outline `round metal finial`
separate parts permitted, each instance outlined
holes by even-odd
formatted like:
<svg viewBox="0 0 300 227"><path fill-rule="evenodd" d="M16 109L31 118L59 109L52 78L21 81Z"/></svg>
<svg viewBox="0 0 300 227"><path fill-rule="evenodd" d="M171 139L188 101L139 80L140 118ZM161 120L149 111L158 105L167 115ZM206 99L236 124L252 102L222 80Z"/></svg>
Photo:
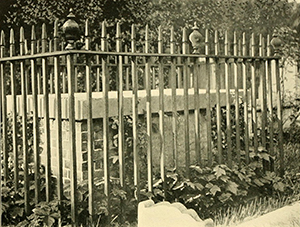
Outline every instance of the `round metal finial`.
<svg viewBox="0 0 300 227"><path fill-rule="evenodd" d="M281 53L280 52L282 45L282 41L278 36L278 32L275 30L273 34L272 39L270 42L270 43L274 50L274 55L277 56Z"/></svg>
<svg viewBox="0 0 300 227"><path fill-rule="evenodd" d="M68 20L63 24L62 28L65 38L67 42L67 47L66 45L65 49L74 49L74 45L75 41L79 39L80 35L80 32L78 23L74 20L75 16L72 9L70 9L70 12L68 16L67 15Z"/></svg>
<svg viewBox="0 0 300 227"><path fill-rule="evenodd" d="M193 50L193 54L195 54L200 53L201 43L201 41L203 37L201 33L199 31L199 27L198 27L196 22L195 21L193 28L192 27L193 31L190 35L189 38L189 39L192 44Z"/></svg>

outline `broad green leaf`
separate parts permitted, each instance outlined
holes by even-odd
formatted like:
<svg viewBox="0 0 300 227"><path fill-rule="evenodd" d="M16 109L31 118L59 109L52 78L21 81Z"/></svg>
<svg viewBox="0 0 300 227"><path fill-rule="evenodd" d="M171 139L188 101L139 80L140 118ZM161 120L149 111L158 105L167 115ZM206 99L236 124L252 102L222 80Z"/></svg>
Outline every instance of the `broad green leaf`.
<svg viewBox="0 0 300 227"><path fill-rule="evenodd" d="M193 164L190 168L196 171L201 174L203 173L203 170L198 166L194 165Z"/></svg>
<svg viewBox="0 0 300 227"><path fill-rule="evenodd" d="M182 190L185 186L184 182L183 184L182 182L181 184L173 188L173 190L178 190L178 189Z"/></svg>
<svg viewBox="0 0 300 227"><path fill-rule="evenodd" d="M263 159L267 161L270 161L270 157L269 154L268 154L264 152L260 153L259 156Z"/></svg>
<svg viewBox="0 0 300 227"><path fill-rule="evenodd" d="M195 190L196 187L195 184L189 181L186 181L186 185L190 187Z"/></svg>
<svg viewBox="0 0 300 227"><path fill-rule="evenodd" d="M217 198L221 201L220 202L224 203L225 202L229 199L230 199L231 195L230 193L223 193Z"/></svg>
<svg viewBox="0 0 300 227"><path fill-rule="evenodd" d="M214 185L212 183L208 183L205 185L206 186L204 187L209 189L213 187Z"/></svg>
<svg viewBox="0 0 300 227"><path fill-rule="evenodd" d="M221 192L221 190L217 185L213 185L212 189L211 187L210 190L211 193L214 197L217 192Z"/></svg>
<svg viewBox="0 0 300 227"><path fill-rule="evenodd" d="M221 176L226 175L226 171L222 168L220 166L216 166L213 170L217 179Z"/></svg>
<svg viewBox="0 0 300 227"><path fill-rule="evenodd" d="M220 181L221 180L226 183L230 178L229 176L225 175L224 175L220 177Z"/></svg>
<svg viewBox="0 0 300 227"><path fill-rule="evenodd" d="M24 208L18 207L14 207L12 211L13 212L10 212L11 217L15 219L19 216L20 217L22 217L24 212Z"/></svg>
<svg viewBox="0 0 300 227"><path fill-rule="evenodd" d="M229 181L228 182L226 186L226 190L234 194L235 195L237 195L238 187L238 186L235 182Z"/></svg>
<svg viewBox="0 0 300 227"><path fill-rule="evenodd" d="M264 186L264 184L258 179L254 179L253 182L258 186Z"/></svg>
<svg viewBox="0 0 300 227"><path fill-rule="evenodd" d="M204 187L202 184L198 183L194 183L194 184L199 191L201 191L205 188Z"/></svg>
<svg viewBox="0 0 300 227"><path fill-rule="evenodd" d="M55 221L55 219L54 218L50 216L46 216L43 220L44 224L46 224L47 227L52 227L54 225Z"/></svg>
<svg viewBox="0 0 300 227"><path fill-rule="evenodd" d="M209 182L215 179L216 176L213 174L211 174L207 176L207 181Z"/></svg>
<svg viewBox="0 0 300 227"><path fill-rule="evenodd" d="M285 184L281 182L277 182L273 184L274 189L280 191L280 192L284 192L285 190Z"/></svg>

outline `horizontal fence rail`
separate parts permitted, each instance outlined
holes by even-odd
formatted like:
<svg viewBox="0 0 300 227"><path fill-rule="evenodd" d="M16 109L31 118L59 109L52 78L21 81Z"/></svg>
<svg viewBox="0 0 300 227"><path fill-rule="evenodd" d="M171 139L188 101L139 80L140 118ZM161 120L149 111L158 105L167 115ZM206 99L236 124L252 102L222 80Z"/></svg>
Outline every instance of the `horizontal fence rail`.
<svg viewBox="0 0 300 227"><path fill-rule="evenodd" d="M85 37L80 49L76 49L77 40L66 33L66 44L58 34L58 24L56 20L52 39L47 37L45 24L43 25L41 39L37 39L34 26L32 27L31 40L27 41L24 37L24 29L21 27L19 43L15 41L13 29L11 30L9 43L5 42L4 32L1 33L0 54L1 99L1 154L2 164L1 178L4 185L11 184L16 191L23 186L25 194L25 213L29 214L34 205L29 202L31 188L29 178L34 176L34 203L52 200L54 193L62 205L64 198L69 198L71 205L70 216L74 226L78 226L78 189L81 181L88 180L88 212L92 221L94 217L96 206L96 187L103 185L102 192L106 199L107 212L111 210L112 190L116 179L122 190L126 190L126 180L134 185L136 201L141 199L141 189L146 188L148 192L153 192L153 185L159 178L164 182L168 171L184 172L188 179L191 165L207 166L226 163L231 169L235 164L248 163L251 155L265 149L275 158L279 160L283 172L282 125L282 115L279 66L280 56L271 56L270 37L252 34L248 40L245 33L237 35L234 31L231 41L227 32L221 40L219 32L204 31L205 37L200 34L198 28L194 27L188 39L188 31L183 29L181 43L177 45L174 39L174 29L170 28L170 40L163 38L161 26L158 30L156 46L150 38L150 27L145 28L144 40L137 45L135 25L132 26L130 43L123 44L120 22L116 27L115 48L109 47L105 21L102 25L100 43L91 42L88 20L85 26ZM13 168L9 163L9 158L13 158ZM53 175L56 179L56 187L53 186ZM40 187L45 181L45 189ZM278 138L278 142L274 142L274 137ZM197 41L197 36L203 36ZM69 190L64 190L68 184Z"/></svg>

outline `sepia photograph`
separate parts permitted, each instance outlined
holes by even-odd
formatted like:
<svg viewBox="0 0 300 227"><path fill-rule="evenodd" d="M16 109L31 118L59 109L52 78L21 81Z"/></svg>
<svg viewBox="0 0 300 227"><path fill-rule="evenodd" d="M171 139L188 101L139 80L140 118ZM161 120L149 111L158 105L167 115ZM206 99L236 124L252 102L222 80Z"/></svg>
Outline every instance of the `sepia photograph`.
<svg viewBox="0 0 300 227"><path fill-rule="evenodd" d="M300 227L300 0L0 0L0 195L0 227Z"/></svg>

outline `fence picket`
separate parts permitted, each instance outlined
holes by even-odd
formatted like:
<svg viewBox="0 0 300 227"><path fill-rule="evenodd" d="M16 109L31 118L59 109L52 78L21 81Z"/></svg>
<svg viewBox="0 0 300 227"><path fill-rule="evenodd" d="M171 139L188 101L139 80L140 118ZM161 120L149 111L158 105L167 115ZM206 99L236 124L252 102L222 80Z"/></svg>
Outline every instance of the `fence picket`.
<svg viewBox="0 0 300 227"><path fill-rule="evenodd" d="M8 138L7 129L7 97L6 90L7 92L6 85L7 81L6 79L5 70L5 66L4 62L1 62L0 69L1 75L0 73L1 79L1 107L2 113L1 111L2 133L2 140L3 160L3 180L4 185L6 185L8 177L8 171L9 173L8 166L8 146L7 142ZM0 58L6 57L5 56L5 35L3 30L1 31L0 46Z"/></svg>
<svg viewBox="0 0 300 227"><path fill-rule="evenodd" d="M259 75L260 81L260 85L259 96L261 112L261 139L262 146L265 150L266 148L266 123L267 119L266 102L266 79L265 70L266 72L265 66L265 62L261 60L259 63L260 71L260 77ZM264 56L263 49L264 51L263 44L264 43L262 35L260 33L259 40L259 56Z"/></svg>
<svg viewBox="0 0 300 227"><path fill-rule="evenodd" d="M118 80L118 115L119 119L118 136L118 143L119 163L119 167L120 181L121 187L124 187L125 181L125 157L124 151L125 147L124 144L124 109L123 88L124 84L123 83L123 57L120 55L117 62L118 77L117 82ZM116 51L121 53L122 49L122 44L121 29L119 21L117 24L116 33Z"/></svg>
<svg viewBox="0 0 300 227"><path fill-rule="evenodd" d="M33 113L33 136L34 158L34 163L35 191L35 204L39 203L40 197L40 183L39 185L40 177L40 149L39 145L40 143L39 132L39 128L38 107L38 85L37 81L36 64L37 64L36 59L32 59L31 61L30 59L31 65L31 71L32 91ZM33 24L31 34L31 55L32 55L36 53L36 37L35 28Z"/></svg>
<svg viewBox="0 0 300 227"><path fill-rule="evenodd" d="M238 68L237 61L241 61L238 59L234 59L233 66L233 73L234 83L235 103L235 119L236 139L236 144L235 148L237 156L237 161L239 165L241 161L241 157L240 150L241 150L240 139L241 135L240 130L240 111L239 113L240 108L240 104L239 85L240 77L238 74ZM233 50L233 54L235 57L238 53L238 49L237 36L235 31L234 33Z"/></svg>
<svg viewBox="0 0 300 227"><path fill-rule="evenodd" d="M152 193L153 187L153 183L152 156L152 123L151 102L151 82L150 67L151 58L147 57L146 56L145 63L145 79L146 99L146 111L147 131L147 163L148 183L148 191ZM149 53L149 41L150 43L149 36L149 27L150 26L146 25L145 32L145 53Z"/></svg>
<svg viewBox="0 0 300 227"><path fill-rule="evenodd" d="M104 181L104 192L107 197L107 207L109 213L110 211L110 181L109 160L109 102L108 98L109 84L109 74L107 66L108 61L108 57L102 56L101 63L102 61L102 89L104 100L104 105L103 126L103 147ZM106 21L102 22L101 37L101 51L107 51L107 42Z"/></svg>
<svg viewBox="0 0 300 227"><path fill-rule="evenodd" d="M42 94L43 90L42 92L43 85L42 87L42 70L41 63L40 59L35 60L37 61L37 78L38 90L38 94ZM41 50L40 45L41 41L42 40L38 39L36 41L36 53L41 53Z"/></svg>
<svg viewBox="0 0 300 227"><path fill-rule="evenodd" d="M225 79L226 99L226 124L227 150L226 148L227 154L227 160L229 168L232 168L232 142L231 137L232 133L231 126L231 111L230 92L230 75L232 75L231 70L230 71L232 64L232 59L226 58L225 60L224 67ZM225 31L224 48L224 52L225 56L228 56L229 52L228 51L228 35L227 31Z"/></svg>
<svg viewBox="0 0 300 227"><path fill-rule="evenodd" d="M245 129L244 131L245 137L244 135L245 147L245 159L247 165L249 162L249 128L248 107L249 104L248 99L248 80L247 71L248 73L247 67L247 63L248 65L247 59L244 59L242 62L242 68L243 88L243 92L244 112L244 125ZM242 42L242 55L245 56L246 56L246 35L247 34L243 33Z"/></svg>
<svg viewBox="0 0 300 227"><path fill-rule="evenodd" d="M128 90L130 89L130 77L129 79L130 71L129 64L129 60L128 56L126 56L124 57L125 69L125 89ZM127 54L128 50L128 45L125 45L125 48L124 50Z"/></svg>
<svg viewBox="0 0 300 227"><path fill-rule="evenodd" d="M54 57L53 62L54 66L54 70L55 90L55 101L56 99L55 111L56 127L57 133L55 139L56 137L57 157L57 195L60 207L59 211L61 215L61 204L63 197L63 160L62 139L62 121L61 116L62 112L61 101L61 87L60 89L61 84L60 65L59 66L60 61L59 57L55 56ZM54 42L53 44L54 52L59 50L58 29L58 20L55 20L54 25ZM59 226L61 226L61 218L59 218L58 225Z"/></svg>
<svg viewBox="0 0 300 227"><path fill-rule="evenodd" d="M10 66L11 91L12 101L12 125L13 135L12 137L13 141L12 148L13 146L14 164L14 186L16 191L18 189L19 179L19 167L18 163L19 163L18 159L19 159L18 149L17 134L18 134L17 129L17 121L16 98L17 94L16 87L16 72L15 63L11 61ZM10 57L14 56L15 54L15 46L14 31L12 28L10 31Z"/></svg>
<svg viewBox="0 0 300 227"><path fill-rule="evenodd" d="M47 58L42 58L42 70L43 86L44 104L43 102L44 126L44 138L45 140L44 151L46 155L45 171L46 185L46 201L48 202L50 201L51 185L51 155L50 132L49 111L49 91L48 84L49 80L48 75L48 63ZM47 25L43 24L42 29L42 48L41 52L46 54L47 41L46 26Z"/></svg>
<svg viewBox="0 0 300 227"><path fill-rule="evenodd" d="M283 142L284 144L283 138L283 134L282 115L282 106L281 87L281 82L279 59L276 59L275 62L275 71L276 91L276 96L277 106L276 104L277 110L277 114L278 134L278 140L279 160L279 168L280 176L283 177L284 173L284 157ZM276 57L276 52L275 55Z"/></svg>
<svg viewBox="0 0 300 227"><path fill-rule="evenodd" d="M207 139L207 150L208 166L212 166L213 161L212 156L212 144L211 146L212 141L211 137L212 133L211 120L211 74L212 76L211 69L211 65L212 59L208 57L206 57L206 97L207 101L206 110L206 117L207 131L206 135ZM207 28L205 31L205 55L209 55L209 32Z"/></svg>
<svg viewBox="0 0 300 227"><path fill-rule="evenodd" d="M86 65L85 69L86 73L86 87L87 113L87 143L88 161L87 159L88 165L88 190L89 194L88 201L88 208L90 217L90 221L92 221L94 216L94 131L93 122L92 107L93 109L92 102L92 85L91 62L92 60L90 55L87 54L85 57L86 57ZM85 48L86 50L90 50L90 41L89 26L89 22L87 18L85 25Z"/></svg>
<svg viewBox="0 0 300 227"><path fill-rule="evenodd" d="M27 124L27 88L28 84L26 83L27 81L25 75L25 61L20 61L20 68L21 84L22 106L21 105L22 119L22 139L23 157L23 161L24 183L24 197L25 213L27 216L30 212L29 201L29 187L28 166L28 145ZM24 55L24 30L22 26L20 29L20 56Z"/></svg>
<svg viewBox="0 0 300 227"><path fill-rule="evenodd" d="M272 88L273 84L272 79L272 64L271 60L267 60L266 62L267 76L267 82L266 80L267 86L267 95L268 111L268 115L269 135L270 138L269 143L269 148L271 156L273 156L275 155L274 148L274 142L272 138L274 137L274 127L272 123L274 119L273 118L274 113L273 112L273 93ZM267 56L270 56L271 54L270 40L270 36L268 34L267 39ZM271 170L272 168L272 164L273 160L271 160Z"/></svg>
<svg viewBox="0 0 300 227"><path fill-rule="evenodd" d="M49 61L49 65L51 65L49 76L50 77L49 79L50 81L49 80L50 88L49 93L52 94L54 93L54 85L53 70L53 58L50 58ZM49 41L49 52L53 52L53 41L51 38Z"/></svg>
<svg viewBox="0 0 300 227"><path fill-rule="evenodd" d="M182 70L181 64L182 66L182 61L181 57L178 57L177 59L177 63L179 66L177 68L177 86L178 88L182 88L183 86L183 77L182 79L183 75ZM181 53L181 47L179 44L177 48L177 53ZM173 53L175 54L175 49L174 48L173 52L170 53ZM174 29L172 26L173 32L174 35ZM175 44L175 41L173 41L174 42ZM174 40L174 38L172 39Z"/></svg>
<svg viewBox="0 0 300 227"><path fill-rule="evenodd" d="M96 73L96 92L99 92L100 90L100 77L101 73L100 69L102 68L99 67L100 63L100 59L99 55L96 55L96 66L97 64ZM100 51L99 49L99 45L97 42L96 44L96 51Z"/></svg>
<svg viewBox="0 0 300 227"><path fill-rule="evenodd" d="M171 94L172 98L172 147L173 153L174 169L178 169L178 155L177 136L177 131L178 133L177 124L178 120L177 111L176 92L176 59L175 57L171 57L171 67L170 74L169 79L170 77ZM175 53L174 42L173 43L174 37L174 27L172 26L170 31L171 35L170 38L171 46L170 53L173 54ZM179 66L178 69L178 74L180 74L179 70ZM179 61L181 61L181 58L179 58Z"/></svg>
<svg viewBox="0 0 300 227"><path fill-rule="evenodd" d="M217 145L218 155L217 153L218 159L217 158L219 164L221 164L223 162L222 151L223 150L222 145L222 139L221 134L222 136L221 127L221 110L220 91L220 63L218 58L215 58L215 70L216 96L216 110L217 130L217 134L218 136L217 141ZM219 42L218 31L215 31L215 38L214 42L215 48L215 55L218 55L219 53Z"/></svg>
<svg viewBox="0 0 300 227"><path fill-rule="evenodd" d="M194 122L195 128L195 136L195 151L196 161L197 163L202 165L202 159L200 147L200 143L201 139L200 134L200 112L199 93L199 84L201 68L201 65L203 61L203 58L198 58L200 59L194 59L194 63L195 65L193 71L193 78L194 84L193 82L194 88L194 110L195 124Z"/></svg>
<svg viewBox="0 0 300 227"><path fill-rule="evenodd" d="M136 57L132 56L131 60L132 88L133 95L132 96L132 111L133 117L132 115L133 120L132 124L133 136L133 158L134 164L133 162L134 168L134 184L136 192L135 196L138 202L140 199L140 183L139 164L138 143L138 90L138 84L137 65L137 61ZM135 27L133 24L131 27L131 52L134 53L136 52L136 36Z"/></svg>
<svg viewBox="0 0 300 227"><path fill-rule="evenodd" d="M190 72L189 67L190 59L188 58L184 58L183 61L183 76L184 98L183 96L184 102L184 140L185 164L186 176L189 180L190 174L190 155L189 136L189 107L188 105L189 101L188 97L189 83ZM187 50L188 46L187 41L187 32L185 28L183 29L182 38L182 52L183 54L187 54Z"/></svg>
<svg viewBox="0 0 300 227"><path fill-rule="evenodd" d="M257 66L257 60L256 62L255 60L251 62L251 101L252 125L253 143L253 147L255 154L257 153L258 149L257 122L257 108L256 103L257 105L256 99L256 95L257 91L256 87L257 83L256 84ZM255 35L253 32L251 35L251 56L254 57L255 55Z"/></svg>
<svg viewBox="0 0 300 227"><path fill-rule="evenodd" d="M165 138L164 133L165 135L164 124L164 116L165 112L164 107L164 73L163 64L163 60L160 56L158 66L159 87L159 122L160 142L160 173L163 184L164 194L166 191L166 180L165 175L166 177L165 168ZM163 53L162 30L161 26L159 26L158 31L158 52L159 54Z"/></svg>
<svg viewBox="0 0 300 227"><path fill-rule="evenodd" d="M76 148L76 144L75 139L76 135L75 128L75 104L74 91L75 87L74 68L74 55L69 53L66 57L67 68L68 86L68 99L69 121L69 151L71 155L70 159L71 163L70 165L71 179L70 186L71 184L71 214L72 226L76 226L78 219L77 195L76 197L77 190L77 167Z"/></svg>

